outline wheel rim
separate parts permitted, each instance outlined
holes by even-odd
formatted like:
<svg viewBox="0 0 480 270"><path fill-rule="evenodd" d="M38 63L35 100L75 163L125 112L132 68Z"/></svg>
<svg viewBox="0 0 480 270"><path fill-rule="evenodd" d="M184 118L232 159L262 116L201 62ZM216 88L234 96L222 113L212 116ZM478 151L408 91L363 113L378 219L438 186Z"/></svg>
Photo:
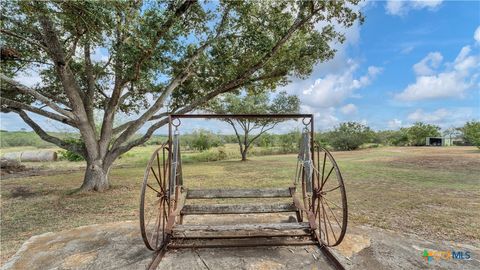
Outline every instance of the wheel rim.
<svg viewBox="0 0 480 270"><path fill-rule="evenodd" d="M140 227L143 240L147 248L151 250L159 250L163 245L166 239L165 229L171 209L168 193L169 187L169 175L170 153L167 142L159 148L155 150L150 159L145 170L143 183L141 191L140 206Z"/></svg>
<svg viewBox="0 0 480 270"><path fill-rule="evenodd" d="M348 215L347 202L345 188L342 176L338 166L330 152L317 144L314 145L314 162L315 166L314 175L314 184L313 197L310 209L314 214L316 223L318 227L317 232L323 244L327 246L335 246L341 243L346 232Z"/></svg>

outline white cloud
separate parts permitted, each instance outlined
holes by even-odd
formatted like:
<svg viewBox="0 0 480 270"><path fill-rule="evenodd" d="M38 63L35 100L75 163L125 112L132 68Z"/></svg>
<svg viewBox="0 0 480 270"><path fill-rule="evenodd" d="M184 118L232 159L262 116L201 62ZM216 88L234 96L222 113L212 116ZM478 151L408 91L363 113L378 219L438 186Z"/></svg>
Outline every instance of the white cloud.
<svg viewBox="0 0 480 270"><path fill-rule="evenodd" d="M418 109L407 116L407 119L414 122L420 122L437 123L441 121L446 118L449 114L448 110L442 108L437 110L433 112L425 113L422 109Z"/></svg>
<svg viewBox="0 0 480 270"><path fill-rule="evenodd" d="M474 34L474 38L477 43L480 44L480 26L478 26Z"/></svg>
<svg viewBox="0 0 480 270"><path fill-rule="evenodd" d="M430 53L418 63L412 66L417 76L415 83L409 84L402 92L395 95L396 99L402 101L413 101L443 98L460 98L464 97L467 91L478 85L478 79L480 75L480 53L472 53L470 46L464 46L459 53L453 62L446 63L443 71L436 70L440 65L443 58L441 54L437 52Z"/></svg>
<svg viewBox="0 0 480 270"><path fill-rule="evenodd" d="M401 127L402 127L402 121L398 119L394 118L396 119L393 119L389 121L388 120L388 124L387 122L389 128L392 129L397 129Z"/></svg>
<svg viewBox="0 0 480 270"><path fill-rule="evenodd" d="M351 66L342 73L336 74L328 74L322 78L317 79L314 83L301 92L300 97L303 103L316 108L325 108L339 106L346 99L354 95L355 90L362 88L370 84L373 79L381 72L381 68L372 66L368 68L368 73L360 77L356 77L354 73L358 68L358 64L350 59L348 62Z"/></svg>
<svg viewBox="0 0 480 270"><path fill-rule="evenodd" d="M348 115L356 113L358 111L357 106L354 106L356 105L349 103L351 104L348 104L342 107L341 108L340 110L343 114Z"/></svg>
<svg viewBox="0 0 480 270"><path fill-rule="evenodd" d="M301 112L304 113L310 113L314 115L315 121L315 129L318 130L327 130L332 129L332 128L340 123L340 121L335 115L335 108L314 108L307 105L301 105Z"/></svg>
<svg viewBox="0 0 480 270"><path fill-rule="evenodd" d="M425 8L429 10L434 11L442 4L443 0L413 0L409 1L395 0L388 0L385 7L387 14L401 16L406 15L411 9L418 10Z"/></svg>
<svg viewBox="0 0 480 270"><path fill-rule="evenodd" d="M418 63L413 66L414 72L415 70L416 75L430 75L435 74L434 69L438 68L441 63L443 60L443 56L438 52L434 52L430 53L423 59Z"/></svg>
<svg viewBox="0 0 480 270"><path fill-rule="evenodd" d="M418 109L408 114L407 118L411 123L416 122L423 122L437 125L443 128L455 126L461 126L467 121L474 119L479 119L479 114L475 115L475 111L473 108L465 107L460 107L451 109L441 108L433 111L427 112L421 109Z"/></svg>

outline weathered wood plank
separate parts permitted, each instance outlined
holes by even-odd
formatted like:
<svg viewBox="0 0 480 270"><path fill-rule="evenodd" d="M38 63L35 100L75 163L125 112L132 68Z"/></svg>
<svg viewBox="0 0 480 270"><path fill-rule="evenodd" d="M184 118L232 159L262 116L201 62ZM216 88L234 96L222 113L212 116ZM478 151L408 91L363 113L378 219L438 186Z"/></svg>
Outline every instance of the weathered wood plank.
<svg viewBox="0 0 480 270"><path fill-rule="evenodd" d="M283 246L306 245L314 245L318 244L318 242L307 237L300 239L297 237L293 238L289 237L279 238L270 238L267 237L263 238L252 238L230 239L208 239L186 240L182 239L177 241L172 241L168 248L192 248L196 247L209 248L231 247L272 246Z"/></svg>
<svg viewBox="0 0 480 270"><path fill-rule="evenodd" d="M286 230L305 229L309 229L309 223L305 222L300 223L294 222L287 223L266 223L246 224L224 225L186 225L184 224L175 226L174 231L180 232L185 231L214 231L218 232L223 231L236 231L240 230L243 231L272 230Z"/></svg>
<svg viewBox="0 0 480 270"><path fill-rule="evenodd" d="M182 214L192 215L197 214L229 214L252 213L266 213L289 212L294 212L297 208L292 204L278 203L276 204L230 204L190 205L185 205L182 211Z"/></svg>
<svg viewBox="0 0 480 270"><path fill-rule="evenodd" d="M291 197L290 190L287 188L273 188L271 189L199 189L189 190L188 197L186 198L193 199L197 199L220 198L268 198L287 197Z"/></svg>
<svg viewBox="0 0 480 270"><path fill-rule="evenodd" d="M173 228L173 238L195 238L199 239L206 238L240 238L267 237L290 236L305 236L311 234L309 224L307 223L270 223L266 224L261 223L257 224L248 224L226 225L178 225Z"/></svg>

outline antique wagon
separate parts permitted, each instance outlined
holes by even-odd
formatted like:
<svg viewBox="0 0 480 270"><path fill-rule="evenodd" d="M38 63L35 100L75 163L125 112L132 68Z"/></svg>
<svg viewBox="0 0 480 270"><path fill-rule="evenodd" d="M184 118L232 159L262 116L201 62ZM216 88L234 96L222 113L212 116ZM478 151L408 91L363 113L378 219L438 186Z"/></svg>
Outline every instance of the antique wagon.
<svg viewBox="0 0 480 270"><path fill-rule="evenodd" d="M155 150L147 165L141 190L140 209L140 227L143 240L147 248L156 252L150 267L154 270L167 250L177 248L274 246L283 245L318 245L333 267L343 269L341 264L328 248L342 243L347 227L347 202L344 182L338 166L330 152L314 141L314 119L312 114L262 114L240 115L199 114L179 115L171 114L169 118L169 140ZM300 143L296 171L292 178L292 185L281 188L257 189L229 189L225 187L214 189L189 189L183 182L179 129L182 118L226 119L292 119L301 120L304 126ZM204 215L285 213L292 212L294 217L294 222L223 225L196 225L184 224L184 215ZM248 203L236 204L227 204L197 203L201 201L226 199L241 198L246 199ZM249 203L258 198L277 198L284 202L264 203Z"/></svg>

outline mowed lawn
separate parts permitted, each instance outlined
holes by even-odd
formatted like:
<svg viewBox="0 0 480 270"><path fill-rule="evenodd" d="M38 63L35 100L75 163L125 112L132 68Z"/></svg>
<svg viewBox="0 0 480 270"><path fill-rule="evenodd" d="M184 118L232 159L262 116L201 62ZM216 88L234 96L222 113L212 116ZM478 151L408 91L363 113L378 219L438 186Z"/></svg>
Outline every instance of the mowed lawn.
<svg viewBox="0 0 480 270"><path fill-rule="evenodd" d="M334 152L345 179L348 199L350 226L364 224L409 233L413 233L432 240L445 240L479 245L480 237L480 150L473 147L383 147L347 152ZM72 164L64 161L42 167L50 171L50 175L5 179L1 180L1 252L2 262L14 254L24 241L34 235L52 231L57 231L90 224L137 219L140 187L146 160L153 147L141 147L121 159L110 175L112 187L109 191L101 193L77 194L72 192L82 184L81 163ZM294 178L296 155L252 156L248 162L233 160L211 162L189 163L184 165L184 178L187 186L208 188L231 187L257 188L268 187L288 187ZM61 174L52 174L51 170L63 170Z"/></svg>

